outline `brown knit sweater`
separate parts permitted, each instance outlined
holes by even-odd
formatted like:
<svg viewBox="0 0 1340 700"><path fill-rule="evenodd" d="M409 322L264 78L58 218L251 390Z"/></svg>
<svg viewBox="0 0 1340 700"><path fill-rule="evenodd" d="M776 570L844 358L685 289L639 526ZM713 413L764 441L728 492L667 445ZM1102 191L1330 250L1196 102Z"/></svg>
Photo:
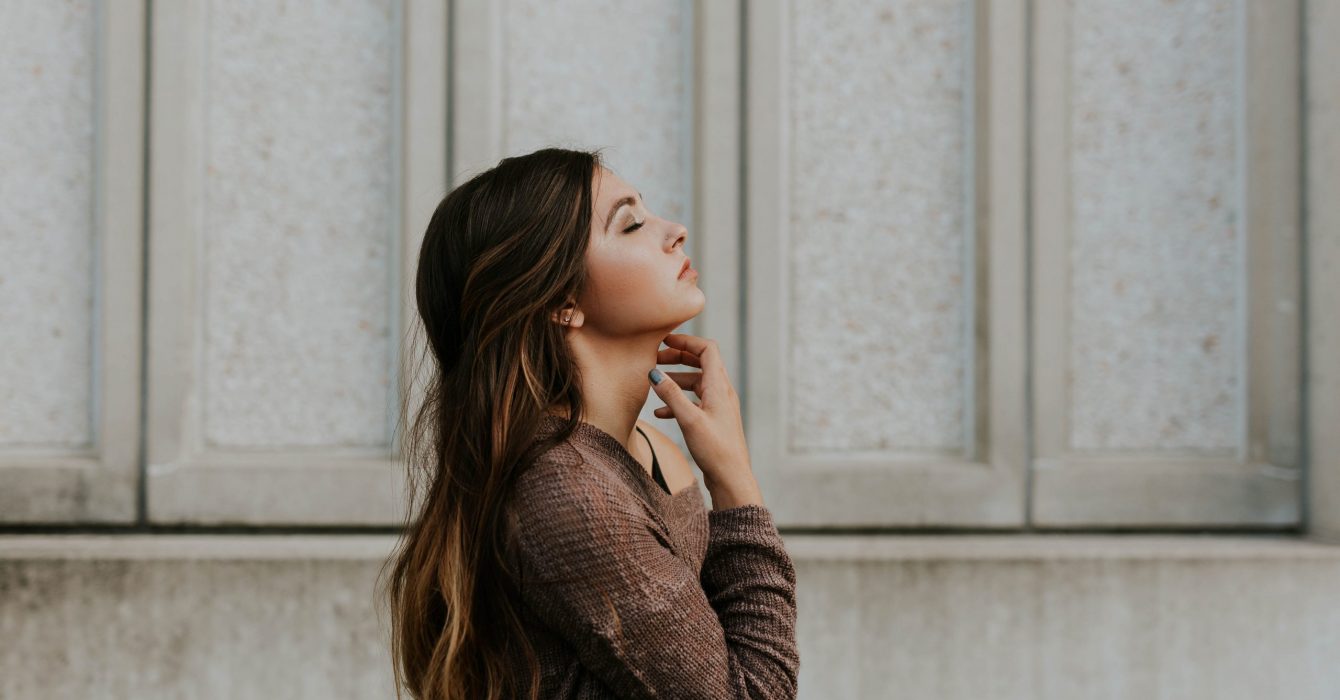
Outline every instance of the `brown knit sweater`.
<svg viewBox="0 0 1340 700"><path fill-rule="evenodd" d="M582 422L569 440L541 455L518 481L509 517L509 562L519 571L523 621L541 663L541 698L795 698L799 663L795 633L795 571L768 509L756 504L708 512L697 481L673 494L667 493L617 439L592 424ZM561 419L546 415L539 434L549 434L563 424Z"/></svg>

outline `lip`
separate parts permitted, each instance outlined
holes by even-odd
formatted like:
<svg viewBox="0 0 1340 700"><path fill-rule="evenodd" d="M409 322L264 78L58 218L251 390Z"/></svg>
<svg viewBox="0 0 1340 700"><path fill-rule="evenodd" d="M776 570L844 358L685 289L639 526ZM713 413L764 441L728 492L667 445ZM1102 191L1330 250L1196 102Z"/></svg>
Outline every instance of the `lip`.
<svg viewBox="0 0 1340 700"><path fill-rule="evenodd" d="M678 278L683 279L689 271L692 270L691 265L691 259L686 257L679 273ZM696 270L692 271L696 274Z"/></svg>

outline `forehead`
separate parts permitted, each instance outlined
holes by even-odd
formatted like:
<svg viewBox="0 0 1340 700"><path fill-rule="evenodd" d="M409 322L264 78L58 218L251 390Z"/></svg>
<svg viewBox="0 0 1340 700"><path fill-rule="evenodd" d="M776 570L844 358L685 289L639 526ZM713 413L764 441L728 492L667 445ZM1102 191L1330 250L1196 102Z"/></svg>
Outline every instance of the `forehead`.
<svg viewBox="0 0 1340 700"><path fill-rule="evenodd" d="M601 167L595 175L595 193L594 200L597 211L602 215L608 210L609 206L623 196L637 196L634 188L611 170Z"/></svg>

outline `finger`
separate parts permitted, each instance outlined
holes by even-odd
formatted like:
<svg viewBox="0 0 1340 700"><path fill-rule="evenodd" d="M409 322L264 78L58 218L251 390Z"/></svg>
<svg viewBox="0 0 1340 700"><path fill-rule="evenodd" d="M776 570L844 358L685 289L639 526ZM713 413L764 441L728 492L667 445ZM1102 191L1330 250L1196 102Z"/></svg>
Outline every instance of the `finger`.
<svg viewBox="0 0 1340 700"><path fill-rule="evenodd" d="M696 355L698 362L697 366L703 369L703 377L699 393L720 391L730 383L718 345L714 340L686 334L671 333L662 340L667 346Z"/></svg>
<svg viewBox="0 0 1340 700"><path fill-rule="evenodd" d="M700 357L707 351L708 347L714 344L711 340L701 337L687 334L671 333L664 337L662 341L667 346L687 352L695 356Z"/></svg>
<svg viewBox="0 0 1340 700"><path fill-rule="evenodd" d="M662 370L665 375L673 380L683 389L697 393L702 376L702 372L696 371L668 371Z"/></svg>
<svg viewBox="0 0 1340 700"><path fill-rule="evenodd" d="M709 365L723 366L718 345L715 340L686 334L673 333L666 336L662 342L668 346L694 356L700 361L697 365L705 370L709 369Z"/></svg>
<svg viewBox="0 0 1340 700"><path fill-rule="evenodd" d="M662 406L653 410L653 416L664 419L674 419L674 414L668 406ZM693 403L694 406L698 406L700 409L700 404L696 403Z"/></svg>
<svg viewBox="0 0 1340 700"><path fill-rule="evenodd" d="M649 381L655 382L659 378L659 383L652 383L653 390L670 409L677 421L682 422L696 419L696 412L702 411L688 397L678 383L665 376L658 377L654 375L665 375L665 373L653 368L649 373Z"/></svg>
<svg viewBox="0 0 1340 700"><path fill-rule="evenodd" d="M663 348L658 350L657 357L657 364L677 364L695 367L701 367L699 358L693 354L678 348Z"/></svg>

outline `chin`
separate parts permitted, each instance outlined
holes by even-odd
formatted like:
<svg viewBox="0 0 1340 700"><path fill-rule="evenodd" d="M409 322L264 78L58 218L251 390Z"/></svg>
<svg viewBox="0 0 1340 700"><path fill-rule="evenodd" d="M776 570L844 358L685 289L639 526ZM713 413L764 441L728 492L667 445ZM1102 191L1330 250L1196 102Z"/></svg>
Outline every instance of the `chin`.
<svg viewBox="0 0 1340 700"><path fill-rule="evenodd" d="M688 311L683 320L686 321L700 314L706 306L706 295L695 287L695 294L698 299L697 303L689 305Z"/></svg>

